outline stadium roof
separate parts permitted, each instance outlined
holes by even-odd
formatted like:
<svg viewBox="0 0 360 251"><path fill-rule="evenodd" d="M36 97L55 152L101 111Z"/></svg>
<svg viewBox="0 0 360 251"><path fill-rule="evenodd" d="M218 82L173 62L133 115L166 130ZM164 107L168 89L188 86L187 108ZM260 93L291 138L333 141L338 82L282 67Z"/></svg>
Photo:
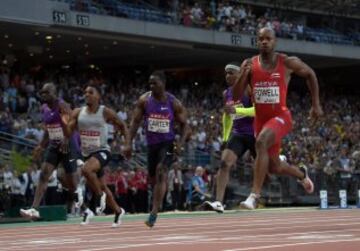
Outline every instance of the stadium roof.
<svg viewBox="0 0 360 251"><path fill-rule="evenodd" d="M277 8L297 11L310 13L331 15L347 17L360 18L360 1L358 0L304 0L241 0L236 2L254 4L260 6L276 7Z"/></svg>

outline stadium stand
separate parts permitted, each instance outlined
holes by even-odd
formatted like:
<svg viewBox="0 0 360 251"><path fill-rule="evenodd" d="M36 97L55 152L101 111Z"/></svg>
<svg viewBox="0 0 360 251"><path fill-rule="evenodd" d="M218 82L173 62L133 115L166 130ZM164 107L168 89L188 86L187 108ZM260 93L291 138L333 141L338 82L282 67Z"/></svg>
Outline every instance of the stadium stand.
<svg viewBox="0 0 360 251"><path fill-rule="evenodd" d="M187 26L230 32L254 34L256 29L267 26L273 28L279 37L300 40L305 40L324 43L352 45L358 45L360 41L358 33L359 31L359 20L356 25L343 21L338 27L342 26L342 30L337 30L331 19L331 15L338 13L340 15L346 16L358 14L359 4L355 1L351 1L341 4L336 2L324 4L320 1L311 1L311 5L308 1L293 1L291 5L288 1L213 1L209 2L205 1L196 1L191 6L179 0L178 5L166 10L158 8L151 4L140 1L133 3L129 3L124 1L112 0L93 1L91 0L52 0L68 3L72 10L94 14L107 15L122 17L138 20L170 24L181 24ZM320 26L315 22L309 24L308 19L308 15L298 11L305 9L310 13L314 8L321 10L317 15L323 15L313 19L322 20Z"/></svg>

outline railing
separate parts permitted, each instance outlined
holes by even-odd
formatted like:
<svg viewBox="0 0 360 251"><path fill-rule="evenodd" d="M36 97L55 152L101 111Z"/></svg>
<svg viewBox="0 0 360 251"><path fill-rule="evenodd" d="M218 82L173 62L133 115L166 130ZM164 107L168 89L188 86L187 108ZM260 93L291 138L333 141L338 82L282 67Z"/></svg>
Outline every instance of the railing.
<svg viewBox="0 0 360 251"><path fill-rule="evenodd" d="M13 144L18 145L24 147L34 148L36 145L37 144L36 141L29 139L28 139L4 132L0 131L0 142L4 142Z"/></svg>

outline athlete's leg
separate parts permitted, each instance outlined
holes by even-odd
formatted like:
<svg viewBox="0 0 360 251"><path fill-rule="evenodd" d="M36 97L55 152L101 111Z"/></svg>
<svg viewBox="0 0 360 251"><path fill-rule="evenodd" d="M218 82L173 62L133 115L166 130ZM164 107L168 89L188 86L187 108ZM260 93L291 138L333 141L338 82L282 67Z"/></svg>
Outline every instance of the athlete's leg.
<svg viewBox="0 0 360 251"><path fill-rule="evenodd" d="M236 163L237 159L237 155L233 151L229 149L225 149L222 153L221 160L221 162L219 170L217 174L216 187L216 201L223 202L225 192L229 179L229 174L231 169Z"/></svg>
<svg viewBox="0 0 360 251"><path fill-rule="evenodd" d="M295 177L301 180L305 178L305 174L298 168L293 165L288 164L286 161L282 161L280 160L278 155L276 155L270 157L270 161L269 172L273 174L282 175L287 175Z"/></svg>
<svg viewBox="0 0 360 251"><path fill-rule="evenodd" d="M268 153L269 148L275 144L276 136L272 129L267 128L263 128L260 133L256 139L255 147L256 151L256 155L254 167L254 176L253 183L252 192L258 196L260 195L265 178L269 170L269 151Z"/></svg>
<svg viewBox="0 0 360 251"><path fill-rule="evenodd" d="M278 155L274 155L270 160L270 172L275 174L282 175L287 175L292 176L297 178L299 182L304 188L307 193L313 193L314 189L314 185L308 175L308 171L306 167L307 166L300 166L299 168L293 165L291 165L285 161L280 161L279 157Z"/></svg>
<svg viewBox="0 0 360 251"><path fill-rule="evenodd" d="M105 176L102 176L99 180L101 184L101 188L103 192L104 191L106 195L106 204L116 213L121 213L121 209L120 207L115 200L112 193L106 184L105 180Z"/></svg>
<svg viewBox="0 0 360 251"><path fill-rule="evenodd" d="M155 179L155 183L153 191L153 203L152 207L151 214L156 215L158 212L163 201L164 196L166 192L167 178L167 166L160 162L157 166L156 170Z"/></svg>
<svg viewBox="0 0 360 251"><path fill-rule="evenodd" d="M42 164L39 180L38 185L37 185L34 197L34 200L32 204L32 208L38 208L45 193L46 192L50 176L51 176L55 168L56 167L51 164L46 162Z"/></svg>
<svg viewBox="0 0 360 251"><path fill-rule="evenodd" d="M87 182L91 190L95 196L101 196L103 192L101 185L101 183L98 178L97 176L97 172L101 170L101 165L100 161L96 158L92 156L87 160L86 160L82 169L82 175L86 178Z"/></svg>

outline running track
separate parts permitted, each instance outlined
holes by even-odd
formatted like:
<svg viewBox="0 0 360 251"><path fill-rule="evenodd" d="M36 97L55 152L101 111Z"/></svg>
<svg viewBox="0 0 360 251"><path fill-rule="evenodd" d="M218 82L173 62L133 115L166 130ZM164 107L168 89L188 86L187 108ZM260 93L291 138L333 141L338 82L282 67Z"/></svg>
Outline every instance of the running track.
<svg viewBox="0 0 360 251"><path fill-rule="evenodd" d="M20 250L18 251L50 250L54 251L75 250L101 251L106 250L128 250L137 251L141 250L158 251L213 251L217 250L226 251L264 250L271 251L356 251L360 250L360 209L330 210L307 209L286 209L247 211L233 211L224 214L208 213L161 214L156 225L153 229L149 229L142 223L146 216L126 216L120 228L112 229L111 225L112 217L98 218L90 226L79 226L80 218L74 219L61 223L32 223L0 225L0 251Z"/></svg>

